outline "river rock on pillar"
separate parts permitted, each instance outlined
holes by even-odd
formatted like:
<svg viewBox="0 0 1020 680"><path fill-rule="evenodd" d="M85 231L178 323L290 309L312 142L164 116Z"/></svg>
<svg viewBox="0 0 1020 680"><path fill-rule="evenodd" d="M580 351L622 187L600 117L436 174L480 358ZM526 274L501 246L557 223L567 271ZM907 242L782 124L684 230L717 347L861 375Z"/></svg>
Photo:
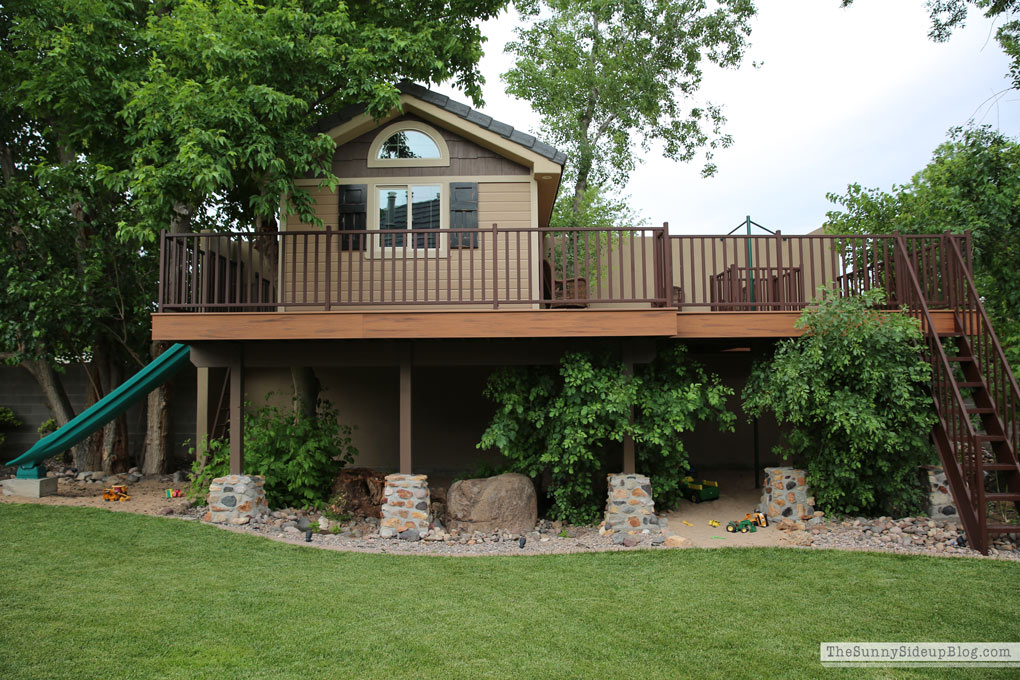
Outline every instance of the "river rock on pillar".
<svg viewBox="0 0 1020 680"><path fill-rule="evenodd" d="M240 525L248 524L253 518L262 516L268 513L268 508L264 487L265 476L230 475L213 479L209 489L208 500L208 509L202 520L213 523Z"/></svg>
<svg viewBox="0 0 1020 680"><path fill-rule="evenodd" d="M608 479L608 495L603 533L619 532L633 534L660 534L667 528L665 519L656 517L651 485L648 476L636 474L609 474Z"/></svg>
<svg viewBox="0 0 1020 680"><path fill-rule="evenodd" d="M452 484L447 494L447 525L449 529L488 532L495 530L502 530L514 533L523 533L533 530L537 523L537 496L531 479L524 475L516 473L506 473L487 478L461 480Z"/></svg>
<svg viewBox="0 0 1020 680"><path fill-rule="evenodd" d="M929 517L934 519L959 521L959 516L949 489L945 471L941 466L924 466L927 475L929 487L929 506L928 511Z"/></svg>
<svg viewBox="0 0 1020 680"><path fill-rule="evenodd" d="M392 474L385 477L384 501L380 511L380 536L384 538L396 537L401 532L414 529L424 536L429 527L430 494L426 475L402 474Z"/></svg>
<svg viewBox="0 0 1020 680"><path fill-rule="evenodd" d="M815 515L814 498L810 492L804 470L791 467L766 467L763 481L761 501L758 510L766 514L770 522L777 523L786 518L794 522L803 521L813 525L824 521Z"/></svg>

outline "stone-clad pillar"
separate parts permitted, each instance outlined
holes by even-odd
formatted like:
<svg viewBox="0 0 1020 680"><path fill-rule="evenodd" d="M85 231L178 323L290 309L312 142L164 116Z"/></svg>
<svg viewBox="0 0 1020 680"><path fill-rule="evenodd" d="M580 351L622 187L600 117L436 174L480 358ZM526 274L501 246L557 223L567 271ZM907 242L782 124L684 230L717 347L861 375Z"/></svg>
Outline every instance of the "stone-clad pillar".
<svg viewBox="0 0 1020 680"><path fill-rule="evenodd" d="M608 496L604 528L605 532L621 532L635 534L660 534L664 528L665 521L655 515L654 501L650 481L647 476L636 474L609 474L608 479Z"/></svg>
<svg viewBox="0 0 1020 680"><path fill-rule="evenodd" d="M392 474L385 477L384 500L381 508L380 529L380 537L394 537L401 532L413 529L423 534L429 529L430 494L426 475L402 474Z"/></svg>

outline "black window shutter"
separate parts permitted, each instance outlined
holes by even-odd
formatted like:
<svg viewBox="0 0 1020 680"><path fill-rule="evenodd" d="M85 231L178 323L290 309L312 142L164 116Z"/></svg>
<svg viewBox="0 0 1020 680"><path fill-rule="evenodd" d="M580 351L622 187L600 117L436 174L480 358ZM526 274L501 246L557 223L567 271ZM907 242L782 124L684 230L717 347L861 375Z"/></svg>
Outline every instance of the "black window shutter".
<svg viewBox="0 0 1020 680"><path fill-rule="evenodd" d="M338 186L339 206L338 227L340 231L363 230L367 229L367 184L348 184ZM340 236L341 250L364 250L363 235Z"/></svg>
<svg viewBox="0 0 1020 680"><path fill-rule="evenodd" d="M478 184L471 182L450 182L450 229L477 229L479 225L478 220ZM450 248L477 248L479 244L478 234L459 234L455 233L450 235Z"/></svg>

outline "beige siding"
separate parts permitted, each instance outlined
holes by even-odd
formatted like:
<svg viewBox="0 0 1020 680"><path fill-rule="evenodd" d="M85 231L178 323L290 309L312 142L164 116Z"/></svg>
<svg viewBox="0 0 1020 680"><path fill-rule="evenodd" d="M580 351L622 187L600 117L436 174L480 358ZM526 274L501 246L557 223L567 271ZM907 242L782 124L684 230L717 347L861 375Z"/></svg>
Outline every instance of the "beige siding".
<svg viewBox="0 0 1020 680"><path fill-rule="evenodd" d="M367 163L369 148L379 132L376 128L338 147L333 158L333 173L340 177L410 177L433 176L490 176L499 175L526 176L531 171L521 165L433 123L428 123L441 134L449 149L450 166L413 168L368 168ZM405 120L423 122L420 118L408 115L397 118L390 122Z"/></svg>
<svg viewBox="0 0 1020 680"><path fill-rule="evenodd" d="M404 248L383 248L379 237L373 237L365 251L339 251L338 236L332 236L329 278L330 303L337 304L396 307L413 302L459 303L492 298L493 285L498 285L498 299L511 306L513 301L537 298L538 242L535 235L511 230L532 227L531 182L491 182L478 184L479 248L449 248L443 231L438 232L441 248L416 251L406 239ZM288 234L281 249L282 299L283 304L315 304L308 309L321 309L327 296L326 235L296 235L296 231L319 230L292 217L287 224ZM335 230L338 207L336 194L324 189L312 188L316 202L315 215Z"/></svg>
<svg viewBox="0 0 1020 680"><path fill-rule="evenodd" d="M682 289L686 304L712 302L711 287L713 279L732 267L747 267L749 261L747 238L671 238L673 285ZM814 299L817 286L829 286L843 271L843 264L835 251L830 248L832 241L817 239L809 244L802 237L785 240L770 237L751 239L751 258L756 268L763 267L795 271L790 285L809 299Z"/></svg>
<svg viewBox="0 0 1020 680"><path fill-rule="evenodd" d="M413 469L417 472L442 475L474 469L482 462L496 463L502 460L497 452L480 451L475 447L494 412L494 405L483 396L482 391L491 367L415 367L413 374ZM323 387L322 395L337 408L342 422L356 426L351 439L360 453L354 464L395 472L399 462L398 417L398 372L396 368L319 368L314 369ZM754 432L750 422L741 416L732 432L721 432L710 423L705 423L683 437L693 465L703 471L724 467L752 469ZM290 408L293 390L289 369L250 369L246 370L246 399L255 407L261 406L270 392L269 402L283 409ZM740 413L739 396L751 366L752 353L728 352L694 355L712 373L718 374L735 392L727 407ZM762 466L777 463L771 449L779 440L779 430L771 418L761 418L759 430ZM350 351L344 343L337 342L337 352Z"/></svg>

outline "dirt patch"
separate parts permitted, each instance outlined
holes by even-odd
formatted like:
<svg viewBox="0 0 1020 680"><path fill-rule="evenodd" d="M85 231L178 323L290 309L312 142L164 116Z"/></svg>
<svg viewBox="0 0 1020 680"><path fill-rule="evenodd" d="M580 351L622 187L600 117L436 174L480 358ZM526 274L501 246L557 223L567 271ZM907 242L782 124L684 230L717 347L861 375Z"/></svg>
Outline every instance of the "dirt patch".
<svg viewBox="0 0 1020 680"><path fill-rule="evenodd" d="M29 503L47 505L61 505L79 507L97 507L119 512L130 512L153 516L166 514L166 507L178 512L185 498L167 499L165 493L166 489L179 489L186 492L188 485L181 483L175 484L167 478L148 478L133 484L127 484L130 500L118 502L103 501L102 493L107 484L74 481L67 478L58 478L58 490L57 495L40 498L32 498L0 494L0 503Z"/></svg>

